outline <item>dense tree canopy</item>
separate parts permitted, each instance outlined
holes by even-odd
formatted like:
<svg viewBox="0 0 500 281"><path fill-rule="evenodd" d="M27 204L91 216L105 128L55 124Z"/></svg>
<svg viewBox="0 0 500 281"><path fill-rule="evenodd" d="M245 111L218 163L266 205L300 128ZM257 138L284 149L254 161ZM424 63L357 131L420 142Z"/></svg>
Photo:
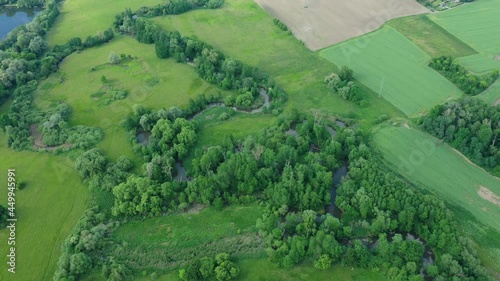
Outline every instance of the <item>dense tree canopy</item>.
<svg viewBox="0 0 500 281"><path fill-rule="evenodd" d="M420 119L420 124L425 130L437 137L449 143L467 156L471 160L479 165L489 169L493 169L497 167L500 162L500 142L496 140L500 132L500 109L496 106L490 106L478 99L472 98L462 98L462 99L437 106L431 110L428 115Z"/></svg>

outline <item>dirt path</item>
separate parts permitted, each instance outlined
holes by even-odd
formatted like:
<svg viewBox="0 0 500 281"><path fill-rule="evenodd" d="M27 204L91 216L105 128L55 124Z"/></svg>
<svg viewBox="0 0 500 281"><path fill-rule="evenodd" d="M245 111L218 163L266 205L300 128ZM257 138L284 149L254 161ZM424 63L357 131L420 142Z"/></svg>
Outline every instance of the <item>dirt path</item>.
<svg viewBox="0 0 500 281"><path fill-rule="evenodd" d="M493 192L487 188L483 186L479 186L478 195L482 197L484 199L498 206L500 206L500 196L497 195Z"/></svg>
<svg viewBox="0 0 500 281"><path fill-rule="evenodd" d="M314 51L373 31L377 29L390 19L406 16L431 12L415 0L336 0L254 0L257 4L265 10L272 16L279 19L286 24L296 37L304 42L308 48Z"/></svg>

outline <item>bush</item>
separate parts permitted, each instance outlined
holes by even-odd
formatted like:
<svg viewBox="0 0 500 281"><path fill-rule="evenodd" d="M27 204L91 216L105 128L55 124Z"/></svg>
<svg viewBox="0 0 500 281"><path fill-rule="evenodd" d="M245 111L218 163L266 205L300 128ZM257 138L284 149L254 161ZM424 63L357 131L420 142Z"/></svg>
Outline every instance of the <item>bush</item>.
<svg viewBox="0 0 500 281"><path fill-rule="evenodd" d="M207 7L211 9L216 9L221 7L226 2L223 0L210 0L209 2L208 0Z"/></svg>

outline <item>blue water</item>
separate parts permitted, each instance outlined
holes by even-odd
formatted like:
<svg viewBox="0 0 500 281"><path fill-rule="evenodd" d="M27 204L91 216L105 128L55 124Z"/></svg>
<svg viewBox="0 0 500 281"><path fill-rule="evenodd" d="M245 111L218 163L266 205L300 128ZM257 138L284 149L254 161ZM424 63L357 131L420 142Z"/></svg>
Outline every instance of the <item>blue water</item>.
<svg viewBox="0 0 500 281"><path fill-rule="evenodd" d="M0 40L5 38L9 32L18 26L31 22L36 16L40 11L40 9L20 9L13 7L0 7Z"/></svg>

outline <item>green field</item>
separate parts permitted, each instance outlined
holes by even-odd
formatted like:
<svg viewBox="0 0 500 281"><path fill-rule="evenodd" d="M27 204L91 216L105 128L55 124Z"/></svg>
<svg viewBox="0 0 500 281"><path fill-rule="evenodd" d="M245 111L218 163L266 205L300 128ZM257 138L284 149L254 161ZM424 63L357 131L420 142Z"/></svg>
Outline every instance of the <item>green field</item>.
<svg viewBox="0 0 500 281"><path fill-rule="evenodd" d="M431 15L430 18L461 40L479 52L479 54L460 59L461 64L470 70L477 73L482 73L497 69L500 69L500 34L498 31L500 28L500 2L495 0L481 0L473 3L464 5L448 11Z"/></svg>
<svg viewBox="0 0 500 281"><path fill-rule="evenodd" d="M287 109L296 108L308 112L312 109L322 109L338 116L357 118L362 126L371 126L373 121L381 114L385 114L402 117L402 113L384 99L379 99L376 93L366 89L367 93L365 97L370 106L364 108L342 99L326 88L323 81L326 76L336 70L336 66L330 63L305 47L294 37L281 30L273 23L273 19L252 0L227 0L223 8L215 10L198 10L175 16L157 17L152 20L167 30L179 30L183 35L195 36L221 50L228 56L260 68L268 72L289 95Z"/></svg>
<svg viewBox="0 0 500 281"><path fill-rule="evenodd" d="M494 261L498 261L500 257L500 239L498 235L500 228L500 207L481 197L478 193L480 186L486 187L495 194L500 195L500 180L470 162L464 157L444 143L419 130L403 126L389 126L378 130L373 137L373 143L380 151L385 161L407 180L421 188L436 195L447 203L454 212L461 223L461 228L481 246L483 260L488 265L498 269L498 265Z"/></svg>
<svg viewBox="0 0 500 281"><path fill-rule="evenodd" d="M222 210L206 209L199 205L195 205L185 213L167 215L145 220L134 220L118 228L113 234L113 239L123 245L121 250L110 251L115 256L119 259L125 259L127 264L140 272L144 270L153 270L164 273L177 269L193 258L207 256L214 256L220 252L228 252L237 257L254 257L263 255L262 243L256 233L255 222L263 213L257 205L243 206L231 206Z"/></svg>
<svg viewBox="0 0 500 281"><path fill-rule="evenodd" d="M0 182L4 185L7 181L7 169L16 168L16 180L23 180L27 184L25 188L16 192L16 215L18 219L16 226L16 253L17 259L15 279L11 279L14 274L7 272L7 239L9 232L5 228L0 230L0 240L2 244L0 260L2 267L0 274L0 280L51 280L58 259L61 253L60 248L63 241L75 226L77 221L83 213L88 203L88 192L74 168L72 161L66 158L43 153L25 152L15 152L6 147L6 135L0 130ZM7 199L7 189L3 187L0 196L0 204L6 207Z"/></svg>
<svg viewBox="0 0 500 281"><path fill-rule="evenodd" d="M41 83L36 98L36 104L43 108L50 106L54 102L64 100L72 107L73 113L70 120L71 124L80 124L99 127L104 130L105 138L99 145L113 160L124 154L133 160L138 158L133 151L126 132L119 124L132 109L134 104L140 104L148 108L156 109L187 105L189 99L203 93L207 95L217 95L221 90L207 83L199 77L192 67L186 64L179 64L171 60L160 60L156 58L154 46L141 44L131 37L118 36L113 41L100 47L94 48L73 54L64 60L60 67L60 71ZM106 87L122 90L126 90L130 93L126 99L114 102L104 107L102 101L90 95ZM118 65L107 65L108 57L110 52L123 53L137 58ZM108 82L105 86L101 81L101 76L105 76ZM93 67L97 68L93 71L89 70Z"/></svg>
<svg viewBox="0 0 500 281"><path fill-rule="evenodd" d="M445 78L426 65L430 58L427 54L390 26L386 26L372 33L344 42L321 51L320 55L338 65L347 65L354 70L354 77L382 96L409 116L414 116L450 99L458 98L461 94L460 90Z"/></svg>
<svg viewBox="0 0 500 281"><path fill-rule="evenodd" d="M487 103L493 105L497 105L499 104L500 94L500 79L499 79L487 89L478 95L477 97L481 99Z"/></svg>
<svg viewBox="0 0 500 281"><path fill-rule="evenodd" d="M62 6L61 14L59 15L53 28L48 32L47 39L50 45L61 44L65 44L70 38L79 37L83 40L88 36L92 36L111 27L116 15L128 8L135 10L143 6L151 6L165 2L158 0L143 0L139 1L129 0L122 0L118 1L108 0L65 0Z"/></svg>
<svg viewBox="0 0 500 281"><path fill-rule="evenodd" d="M417 16L412 16L395 19L388 22L389 25L404 35L416 45L427 53L430 57L449 56L455 58L477 54L476 51L454 36L436 23L429 19L428 15L415 15Z"/></svg>

